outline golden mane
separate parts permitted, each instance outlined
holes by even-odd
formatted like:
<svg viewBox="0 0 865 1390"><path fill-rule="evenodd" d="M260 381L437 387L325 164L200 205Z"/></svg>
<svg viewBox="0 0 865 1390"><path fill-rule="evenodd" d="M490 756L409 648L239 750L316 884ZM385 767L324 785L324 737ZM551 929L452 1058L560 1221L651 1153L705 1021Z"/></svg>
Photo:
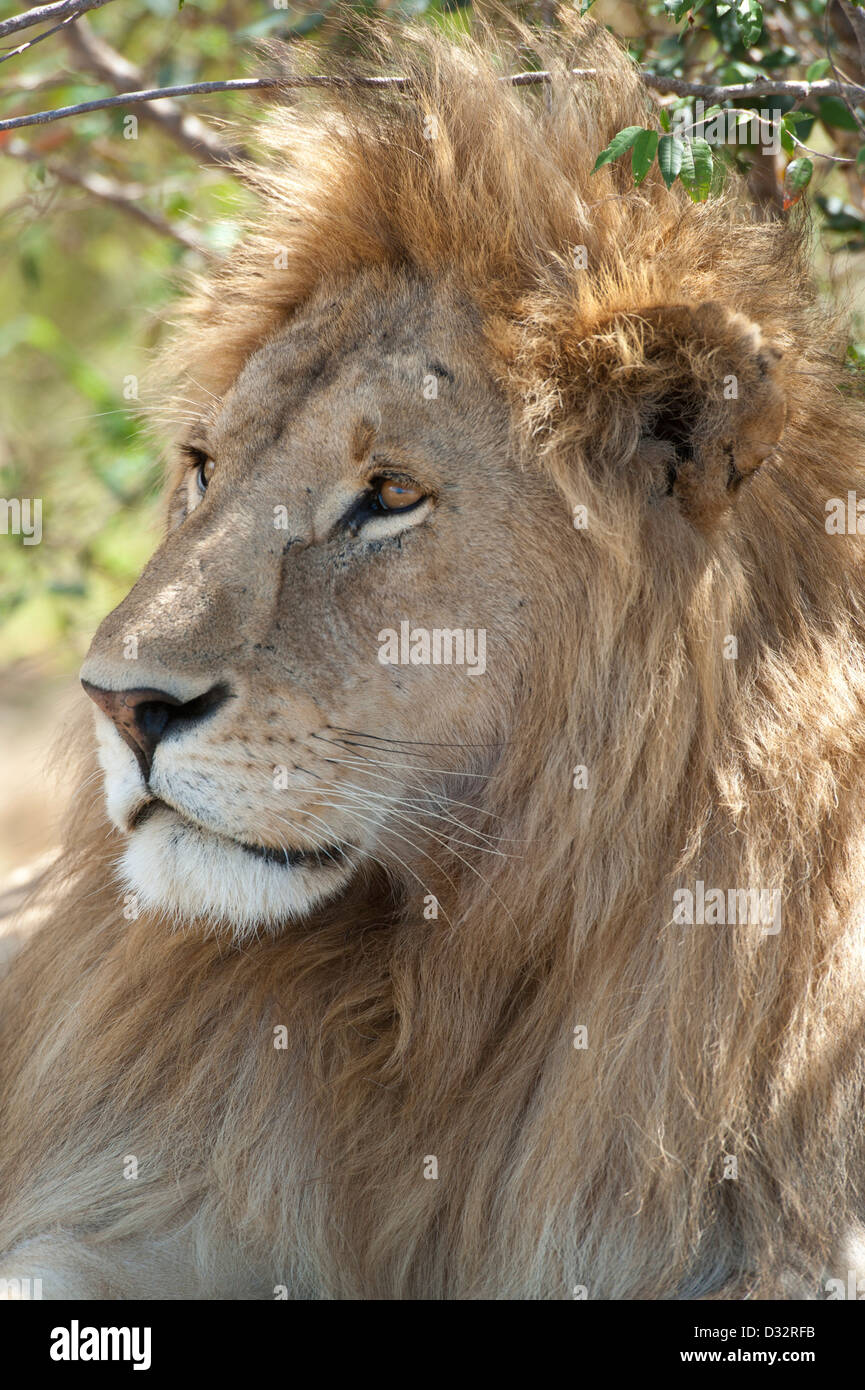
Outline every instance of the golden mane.
<svg viewBox="0 0 865 1390"><path fill-rule="evenodd" d="M863 827L865 823L865 576L858 537L826 535L826 500L865 490L864 412L843 369L837 331L815 301L801 223L754 221L736 188L698 205L651 173L638 191L619 164L591 173L596 154L622 126L651 122L651 106L634 67L602 29L575 21L538 51L554 82L521 89L499 79L523 66L526 37L453 43L419 30L404 41L376 30L370 69L406 75L400 91L350 87L286 97L269 115L255 175L265 203L259 227L192 301L166 361L184 396L224 392L248 357L317 287L381 265L448 282L475 307L529 467L547 469L568 507L587 505L594 583L562 582L559 625L536 634L536 668L525 676L524 715L483 799L527 855L485 863L483 882L453 860L429 883L445 910L433 923L379 878L299 927L236 952L217 938L122 914L111 872L118 851L92 784L74 806L60 908L18 959L2 999L3 1191L17 1194L0 1223L2 1249L50 1224L97 1228L97 1241L171 1227L203 1205L209 1237L201 1268L224 1261L232 1240L271 1257L295 1290L336 1297L569 1297L575 1285L606 1298L815 1293L859 1228L863 1194ZM633 453L669 380L701 383L710 359L653 331L654 310L716 301L747 316L783 354L788 421L780 445L722 523L679 533L638 528ZM674 925L674 892L696 882L782 892L782 930ZM283 1023L306 1068L305 1090L287 1097L271 1030ZM121 1154L143 1156L137 1184L118 1178ZM63 1179L86 1149L96 1155L77 1187ZM439 1181L417 1182L424 1155L438 1156ZM590 769L587 790L571 788L574 764ZM724 635L737 635L738 660L724 659Z"/></svg>

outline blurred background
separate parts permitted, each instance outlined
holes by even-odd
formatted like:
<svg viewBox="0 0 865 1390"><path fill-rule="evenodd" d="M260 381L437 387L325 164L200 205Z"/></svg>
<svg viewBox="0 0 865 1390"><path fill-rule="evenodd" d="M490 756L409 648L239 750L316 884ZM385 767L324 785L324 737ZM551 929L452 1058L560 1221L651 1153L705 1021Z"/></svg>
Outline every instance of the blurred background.
<svg viewBox="0 0 865 1390"><path fill-rule="evenodd" d="M14 895L33 861L51 849L64 795L63 732L82 704L76 671L100 618L123 597L159 539L159 454L147 425L146 366L183 278L231 251L253 197L225 167L247 121L261 107L262 95L222 92L77 114L70 119L0 132L0 497L42 499L42 540L30 546L21 535L0 534L0 895ZM255 75L257 39L273 38L351 53L329 0L120 0L71 19L63 11L41 25L6 26L23 7L0 0L0 121L139 89ZM771 78L865 82L865 11L846 0L694 0L581 2L577 4L627 42L636 61L655 74L726 85ZM830 97L758 102L800 111L792 139L774 156L738 143L728 158L749 171L757 216L787 216L804 195L810 205L815 269L823 294L849 317L848 362L854 373L865 365L865 200L865 105ZM341 8L454 30L469 27L481 6L446 0L358 0ZM540 26L557 23L552 2L501 5ZM684 102L668 93L662 98L668 109Z"/></svg>

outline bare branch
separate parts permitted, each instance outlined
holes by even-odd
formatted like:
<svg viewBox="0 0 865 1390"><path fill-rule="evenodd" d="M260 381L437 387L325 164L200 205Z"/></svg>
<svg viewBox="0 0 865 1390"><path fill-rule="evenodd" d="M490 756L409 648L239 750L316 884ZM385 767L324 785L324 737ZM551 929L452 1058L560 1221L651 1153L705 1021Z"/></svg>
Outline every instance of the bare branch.
<svg viewBox="0 0 865 1390"><path fill-rule="evenodd" d="M144 75L140 70L95 33L86 20L82 19L71 28L65 36L68 49L76 63L120 93L135 92L144 88ZM142 117L161 129L171 138L202 162L223 165L230 163L243 151L228 148L203 121L193 114L185 114L174 101L161 100L143 108Z"/></svg>
<svg viewBox="0 0 865 1390"><path fill-rule="evenodd" d="M825 7L823 24L826 56L831 67L834 80L841 81L842 76L836 64L831 48L831 37L829 29L829 18L831 3ZM847 108L857 125L861 133L865 134L865 125L856 112L851 102L845 102Z"/></svg>
<svg viewBox="0 0 865 1390"><path fill-rule="evenodd" d="M96 110L130 106L171 97L200 94L217 91L268 89L278 84L273 80L267 79L234 79L236 80L197 83L182 86L134 91L113 97L109 97L0 121L0 131L44 124Z"/></svg>
<svg viewBox="0 0 865 1390"><path fill-rule="evenodd" d="M336 77L325 74L293 78L251 78L193 83L185 85L128 92L124 94L0 121L0 131L47 123L96 110L128 106L182 96L228 91L245 91L281 89L358 87L403 90L409 81L403 77ZM865 86L824 79L812 82L757 80L751 83L733 84L728 86L689 82L646 72L641 74L644 84L660 93L700 97L716 101L745 99L784 95L803 100L809 97L835 95L861 101L865 96ZM549 82L552 74L542 71L517 74L499 80L515 85L534 85ZM573 77L597 76L596 69L577 69L570 72Z"/></svg>
<svg viewBox="0 0 865 1390"><path fill-rule="evenodd" d="M813 82L789 80L758 79L750 83L723 85L692 82L645 72L640 75L644 83L658 93L685 96L692 96L715 101L747 99L774 96L790 96L800 101L811 97L840 96L861 102L865 96L865 87L857 84L825 79Z"/></svg>
<svg viewBox="0 0 865 1390"><path fill-rule="evenodd" d="M34 46L72 23L79 18L80 11L76 11L49 29L45 30L26 42L0 56L0 63L5 62L27 51Z"/></svg>
<svg viewBox="0 0 865 1390"><path fill-rule="evenodd" d="M43 161L42 157L22 140L13 140L4 153L28 163L42 165L48 173L64 184L79 188L95 199L118 209L160 235L169 237L206 258L213 259L215 254L200 238L143 206L141 201L149 190L141 185L125 185L97 173L81 173L64 164Z"/></svg>
<svg viewBox="0 0 865 1390"><path fill-rule="evenodd" d="M0 22L0 38L44 22L62 19L75 13L82 13L100 8L112 0L55 0L55 3L39 6Z"/></svg>
<svg viewBox="0 0 865 1390"><path fill-rule="evenodd" d="M819 151L814 149L798 139L792 131L789 133L796 146L816 158L843 165L854 165L856 162L854 158L837 156Z"/></svg>
<svg viewBox="0 0 865 1390"><path fill-rule="evenodd" d="M3 87L0 91L0 98L8 98L51 90L59 86L67 85L74 75L68 70L62 69L48 75L42 76L24 73L17 73L13 79L4 81Z"/></svg>
<svg viewBox="0 0 865 1390"><path fill-rule="evenodd" d="M856 40L861 68L865 72L865 14L862 9L846 0L841 0L841 7L852 29Z"/></svg>

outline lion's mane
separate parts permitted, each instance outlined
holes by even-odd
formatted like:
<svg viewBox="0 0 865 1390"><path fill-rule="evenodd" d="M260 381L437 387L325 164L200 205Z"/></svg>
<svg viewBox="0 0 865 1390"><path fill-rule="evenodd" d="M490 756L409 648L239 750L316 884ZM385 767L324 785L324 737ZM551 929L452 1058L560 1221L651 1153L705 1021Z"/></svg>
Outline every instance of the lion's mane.
<svg viewBox="0 0 865 1390"><path fill-rule="evenodd" d="M756 221L735 189L696 205L652 173L638 191L620 162L591 174L596 155L618 129L653 119L638 71L599 28L575 24L540 52L553 84L514 88L498 78L525 65L525 39L376 38L370 71L404 74L404 85L287 93L264 125L265 152L253 172L264 202L260 225L193 300L169 358L185 393L224 391L248 356L328 274L395 264L450 283L477 306L529 467L548 471L570 506L587 505L595 579L576 594L564 575L557 629L537 632L526 709L485 791L484 808L526 852L485 862L483 880L453 862L438 922L425 922L384 882L238 951L216 936L123 916L112 872L118 851L92 784L73 807L60 906L16 961L3 998L3 1129L4 1247L51 1225L94 1230L99 1241L170 1228L201 1210L200 1265L205 1274L239 1249L269 1261L296 1292L339 1297L569 1297L574 1285L608 1298L815 1293L858 1225L862 1197L863 983L862 859L865 679L861 540L825 533L825 501L865 491L864 412L841 364L843 344L810 285L805 220ZM684 345L672 359L623 317L641 309L712 302L745 314L782 351L788 417L780 447L741 493L723 525L696 523L676 554L639 533L629 471L647 399L698 370ZM693 883L783 890L782 930L674 925L673 893ZM284 1024L303 1084L286 1089L285 1056L270 1045L274 1025ZM138 1182L120 1180L118 1155L142 1155ZM585 791L570 785L575 764L590 769ZM438 1180L421 1180L426 1155L438 1158ZM738 660L724 659L726 633L738 636Z"/></svg>

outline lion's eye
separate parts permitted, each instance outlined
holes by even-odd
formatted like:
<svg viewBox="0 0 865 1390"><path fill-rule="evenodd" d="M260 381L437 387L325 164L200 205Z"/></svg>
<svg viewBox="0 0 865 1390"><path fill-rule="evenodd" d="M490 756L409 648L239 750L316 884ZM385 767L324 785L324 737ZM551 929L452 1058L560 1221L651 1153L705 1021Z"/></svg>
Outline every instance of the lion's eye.
<svg viewBox="0 0 865 1390"><path fill-rule="evenodd" d="M426 515L433 500L431 493L408 475L394 476L378 475L368 480L365 490L349 508L337 524L356 536L362 529L372 525L377 535L386 518L393 518L385 534L392 534L394 525L398 525L397 518L413 512L419 520Z"/></svg>
<svg viewBox="0 0 865 1390"><path fill-rule="evenodd" d="M189 467L188 480L187 486L191 491L186 494L190 497L190 505L194 505L194 493L200 498L206 491L215 469L215 462L203 447L190 443L181 443L180 448L181 455Z"/></svg>
<svg viewBox="0 0 865 1390"><path fill-rule="evenodd" d="M215 463L213 459L208 458L204 458L199 463L196 470L196 481L199 492L203 494L206 490L215 468Z"/></svg>
<svg viewBox="0 0 865 1390"><path fill-rule="evenodd" d="M426 495L421 487L415 484L401 484L389 479L383 479L374 484L375 496L382 509L388 511L397 511L406 510L421 501Z"/></svg>

